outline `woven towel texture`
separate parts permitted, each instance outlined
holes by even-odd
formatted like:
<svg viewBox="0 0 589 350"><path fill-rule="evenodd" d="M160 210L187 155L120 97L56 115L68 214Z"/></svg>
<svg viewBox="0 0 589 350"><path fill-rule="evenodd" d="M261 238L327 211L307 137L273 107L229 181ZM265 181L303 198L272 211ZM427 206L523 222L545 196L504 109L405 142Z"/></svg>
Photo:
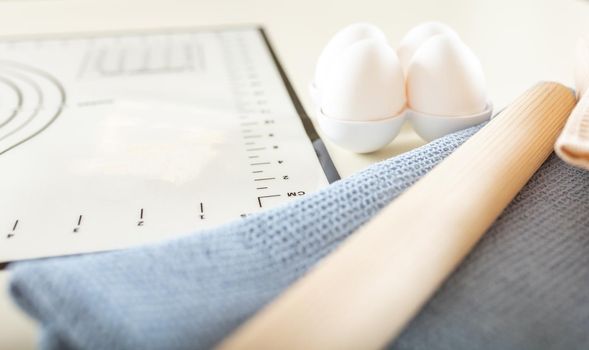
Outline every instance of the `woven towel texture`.
<svg viewBox="0 0 589 350"><path fill-rule="evenodd" d="M116 252L21 263L12 266L11 293L18 304L41 323L43 331L41 346L46 349L208 349L277 295L393 199L422 176L477 130L472 128L435 141L421 148L374 165L363 171L296 202L213 229L182 237L168 242ZM586 296L589 285L589 174L566 166L553 156L506 211L474 251L392 346L400 349L549 348L565 345L589 345L587 335L579 331L589 329L589 303Z"/></svg>
<svg viewBox="0 0 589 350"><path fill-rule="evenodd" d="M483 237L476 247L394 344L396 349L568 349L589 349L589 172L568 165L553 154Z"/></svg>

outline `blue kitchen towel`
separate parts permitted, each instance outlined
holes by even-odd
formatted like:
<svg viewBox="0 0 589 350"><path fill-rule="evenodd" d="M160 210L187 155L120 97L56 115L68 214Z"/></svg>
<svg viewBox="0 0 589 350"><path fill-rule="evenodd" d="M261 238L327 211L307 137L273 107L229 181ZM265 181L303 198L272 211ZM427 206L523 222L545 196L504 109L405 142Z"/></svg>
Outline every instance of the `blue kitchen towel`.
<svg viewBox="0 0 589 350"><path fill-rule="evenodd" d="M115 252L19 263L12 266L11 292L17 304L42 324L41 347L47 349L199 349L210 348L271 300L382 208L437 164L476 131L476 127L444 137L418 149L374 165L359 173L295 202L222 226L158 244ZM589 345L586 333L589 317L589 273L589 174L569 167L553 156L504 213L481 243L392 346L401 349L421 349L526 348L550 348L556 345Z"/></svg>

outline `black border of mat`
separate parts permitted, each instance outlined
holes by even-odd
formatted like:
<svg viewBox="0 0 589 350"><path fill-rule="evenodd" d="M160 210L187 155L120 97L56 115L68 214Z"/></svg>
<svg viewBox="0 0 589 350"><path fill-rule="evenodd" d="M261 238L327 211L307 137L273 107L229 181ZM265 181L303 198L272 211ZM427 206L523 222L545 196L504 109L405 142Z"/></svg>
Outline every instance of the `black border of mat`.
<svg viewBox="0 0 589 350"><path fill-rule="evenodd" d="M340 177L328 152L322 140L314 127L312 122L298 98L281 64L276 55L269 39L263 27L258 25L258 29L262 36L277 68L287 91L295 108L301 119L305 130L312 143L320 163L329 182L332 183L340 179Z"/></svg>

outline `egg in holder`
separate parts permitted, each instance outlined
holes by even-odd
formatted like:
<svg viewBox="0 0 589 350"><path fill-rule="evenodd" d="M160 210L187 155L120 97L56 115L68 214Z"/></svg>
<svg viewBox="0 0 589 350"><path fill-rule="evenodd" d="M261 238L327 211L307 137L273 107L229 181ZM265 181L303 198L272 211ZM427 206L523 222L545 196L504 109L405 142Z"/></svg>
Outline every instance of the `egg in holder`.
<svg viewBox="0 0 589 350"><path fill-rule="evenodd" d="M428 141L488 120L492 113L492 104L488 101L484 74L479 60L450 27L438 22L427 22L412 29L404 38L396 51L389 46L381 31L371 24L357 23L343 29L334 36L320 56L313 81L310 88L312 97L318 108L318 123L325 136L341 147L356 153L366 153L378 150L391 142L398 134L405 120L409 120L418 135Z"/></svg>

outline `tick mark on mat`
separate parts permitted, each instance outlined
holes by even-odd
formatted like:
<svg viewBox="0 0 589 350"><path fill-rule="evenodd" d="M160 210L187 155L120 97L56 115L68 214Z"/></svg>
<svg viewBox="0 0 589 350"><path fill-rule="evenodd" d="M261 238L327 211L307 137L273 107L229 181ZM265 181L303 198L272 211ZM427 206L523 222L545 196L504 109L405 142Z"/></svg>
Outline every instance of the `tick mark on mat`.
<svg viewBox="0 0 589 350"><path fill-rule="evenodd" d="M253 180L255 181L262 181L273 180L276 178L274 177L270 177L266 178L259 178Z"/></svg>

